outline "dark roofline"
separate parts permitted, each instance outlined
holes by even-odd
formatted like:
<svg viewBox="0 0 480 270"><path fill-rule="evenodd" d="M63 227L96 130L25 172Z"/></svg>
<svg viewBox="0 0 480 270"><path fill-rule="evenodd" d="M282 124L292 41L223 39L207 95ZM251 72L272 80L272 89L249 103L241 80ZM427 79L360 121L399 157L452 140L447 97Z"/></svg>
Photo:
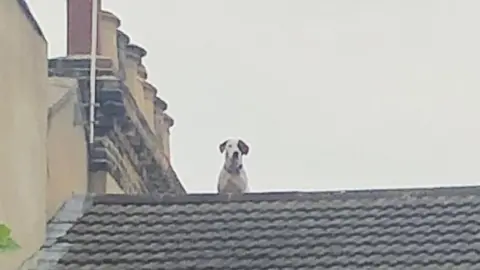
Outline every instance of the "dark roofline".
<svg viewBox="0 0 480 270"><path fill-rule="evenodd" d="M30 10L29 6L28 5L25 1L26 0L17 0L17 1L21 8L23 12L27 18L30 22L36 32L46 41L47 41L45 36L44 35L42 30L37 21Z"/></svg>
<svg viewBox="0 0 480 270"><path fill-rule="evenodd" d="M339 199L343 200L352 199L392 198L397 197L451 196L457 196L480 195L480 186L453 186L449 187L421 188L386 189L366 190L332 191L316 192L274 192L258 193L236 194L229 195L212 193L180 195L137 195L107 194L97 195L93 197L93 204L113 204L117 205L128 204L170 204L203 203L234 202L261 201L294 201L317 200L328 200Z"/></svg>

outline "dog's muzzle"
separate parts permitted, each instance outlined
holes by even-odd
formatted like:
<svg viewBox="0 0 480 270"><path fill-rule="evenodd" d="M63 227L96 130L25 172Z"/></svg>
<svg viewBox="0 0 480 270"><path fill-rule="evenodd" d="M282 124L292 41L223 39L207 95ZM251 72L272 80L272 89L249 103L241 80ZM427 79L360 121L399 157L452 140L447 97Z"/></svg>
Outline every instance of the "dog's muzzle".
<svg viewBox="0 0 480 270"><path fill-rule="evenodd" d="M226 163L225 169L228 173L233 174L239 174L243 167L242 164L239 164L239 156L240 156L239 152L234 152L231 157L230 162L229 161L227 165Z"/></svg>

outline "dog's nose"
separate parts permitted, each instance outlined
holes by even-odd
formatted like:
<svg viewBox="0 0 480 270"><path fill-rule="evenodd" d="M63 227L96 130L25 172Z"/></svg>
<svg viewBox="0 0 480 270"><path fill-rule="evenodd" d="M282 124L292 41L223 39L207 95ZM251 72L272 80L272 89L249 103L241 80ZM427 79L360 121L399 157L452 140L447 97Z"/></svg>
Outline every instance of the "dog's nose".
<svg viewBox="0 0 480 270"><path fill-rule="evenodd" d="M232 154L233 158L238 158L239 156L239 152L238 153L237 151L233 152L233 156Z"/></svg>

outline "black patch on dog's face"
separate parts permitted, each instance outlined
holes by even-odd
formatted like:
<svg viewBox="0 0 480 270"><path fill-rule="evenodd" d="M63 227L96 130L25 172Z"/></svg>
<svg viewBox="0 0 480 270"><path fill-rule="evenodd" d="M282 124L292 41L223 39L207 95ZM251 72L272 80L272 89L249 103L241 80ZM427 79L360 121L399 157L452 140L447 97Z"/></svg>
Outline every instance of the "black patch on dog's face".
<svg viewBox="0 0 480 270"><path fill-rule="evenodd" d="M226 140L219 145L219 149L220 153L224 153L225 152L227 156L228 157L237 151L239 151L241 155L247 155L249 152L249 147L242 139L238 140L228 139L230 140Z"/></svg>
<svg viewBox="0 0 480 270"><path fill-rule="evenodd" d="M227 139L226 141L222 142L219 146L220 153L223 153L225 151L226 145L228 141Z"/></svg>
<svg viewBox="0 0 480 270"><path fill-rule="evenodd" d="M249 147L243 140L239 140L238 143L238 147L243 155L247 155L249 152Z"/></svg>

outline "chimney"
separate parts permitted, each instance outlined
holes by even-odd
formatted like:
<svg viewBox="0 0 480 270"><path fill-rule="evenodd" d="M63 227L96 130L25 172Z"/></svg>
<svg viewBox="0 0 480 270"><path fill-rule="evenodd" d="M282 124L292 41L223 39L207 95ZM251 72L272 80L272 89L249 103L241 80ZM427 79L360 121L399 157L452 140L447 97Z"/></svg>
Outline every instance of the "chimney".
<svg viewBox="0 0 480 270"><path fill-rule="evenodd" d="M144 99L144 111L143 111L146 119L152 132L155 133L155 99L158 91L157 90L153 85L146 81L146 76L143 81Z"/></svg>
<svg viewBox="0 0 480 270"><path fill-rule="evenodd" d="M167 103L160 98L156 96L154 106L155 104L155 132L158 138L161 143L163 151L168 160L170 160L170 128L174 125L174 121L168 114L164 113L168 106Z"/></svg>
<svg viewBox="0 0 480 270"><path fill-rule="evenodd" d="M83 55L91 53L92 17L92 0L67 0L67 55ZM97 54L99 54L100 46L100 41L98 38L97 49ZM98 9L101 10L101 0L98 0Z"/></svg>
<svg viewBox="0 0 480 270"><path fill-rule="evenodd" d="M141 63L141 59L146 55L146 51L142 47L132 44L126 46L126 53L125 72L126 78L125 82L132 94L139 109L143 112L144 94L141 77L139 75L139 68L142 64Z"/></svg>
<svg viewBox="0 0 480 270"><path fill-rule="evenodd" d="M130 42L130 37L123 32L119 30L117 30L117 44L118 58L119 62L118 63L119 67L119 71L118 75L121 80L124 81L126 80L126 72L125 68L126 62L126 48Z"/></svg>
<svg viewBox="0 0 480 270"><path fill-rule="evenodd" d="M113 66L116 73L118 72L119 68L117 37L117 29L120 25L120 19L110 12L106 11L99 11L99 34L100 54L112 60Z"/></svg>

